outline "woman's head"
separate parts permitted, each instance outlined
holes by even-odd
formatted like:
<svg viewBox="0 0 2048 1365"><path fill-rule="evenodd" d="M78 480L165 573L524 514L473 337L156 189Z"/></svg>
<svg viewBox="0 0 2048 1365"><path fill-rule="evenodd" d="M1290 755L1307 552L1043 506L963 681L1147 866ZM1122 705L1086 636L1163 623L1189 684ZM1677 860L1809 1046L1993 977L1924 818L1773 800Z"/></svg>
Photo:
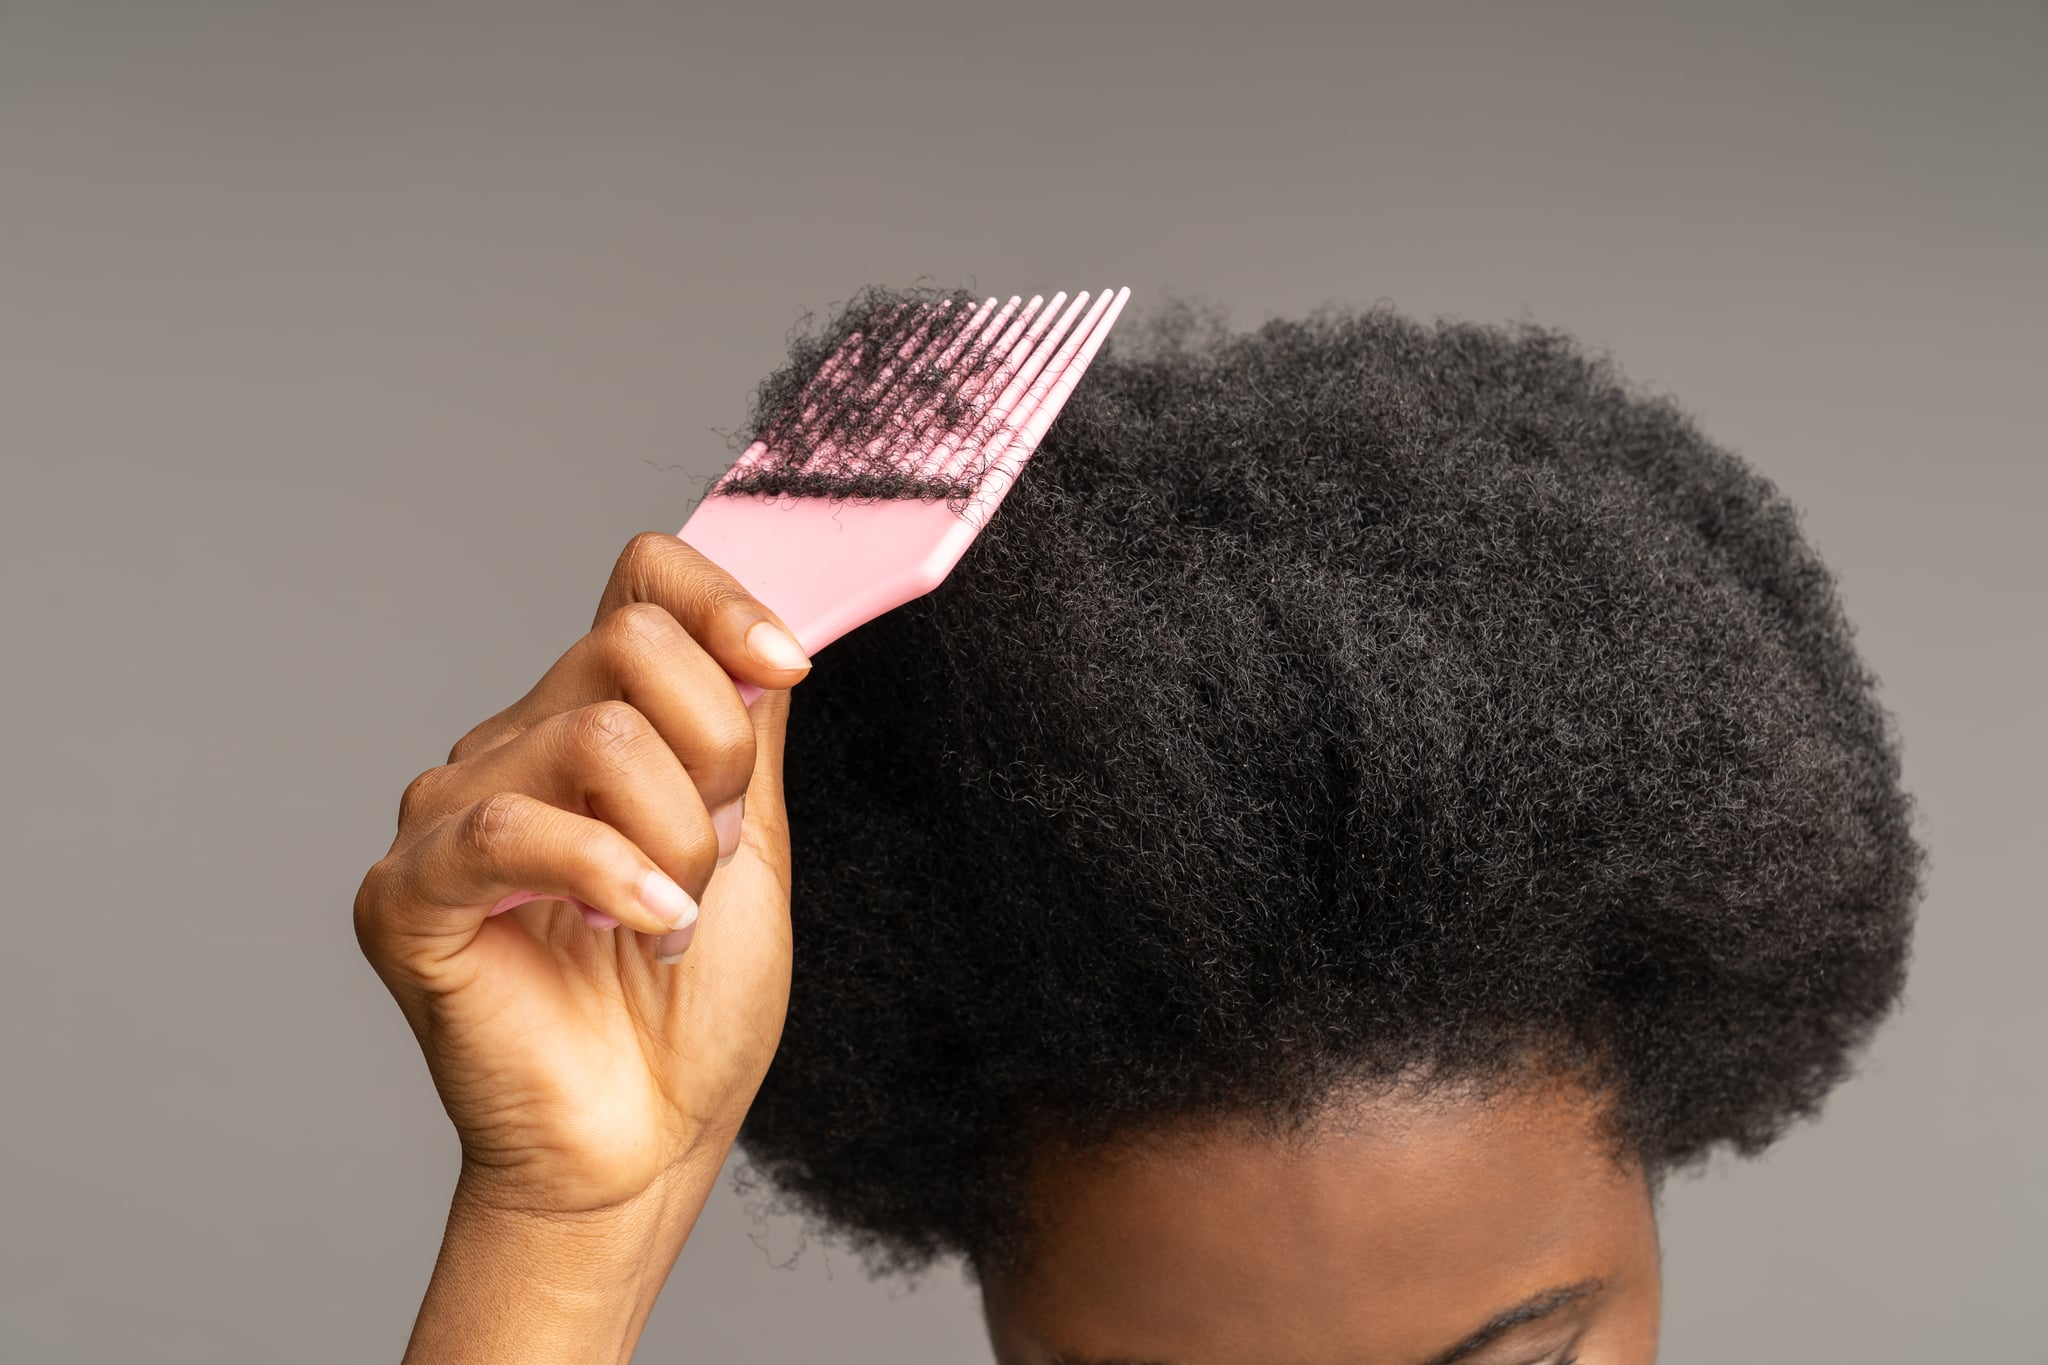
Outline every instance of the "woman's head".
<svg viewBox="0 0 2048 1365"><path fill-rule="evenodd" d="M1139 1340L1002 1339L1034 1313L1129 1316L1149 1292L1242 1322L1258 1271L1338 1257L1356 1301L1313 1309L1340 1281L1277 1311L1416 1347L1467 1317L1586 1283L1655 1285L1649 1197L1660 1174L1722 1146L1753 1153L1817 1106L1900 991L1919 864L1892 741L1825 570L1770 484L1564 338L1541 330L1421 325L1386 312L1331 313L1233 336L1184 316L1101 356L997 517L942 588L837 643L796 696L787 761L795 866L796 977L785 1035L744 1135L752 1156L780 1185L888 1263L960 1252L982 1271L1000 1347L1021 1363L1064 1349L1196 1364ZM1288 1359L1407 1359L1339 1335ZM1145 1255L1089 1262L1156 1228Z"/></svg>

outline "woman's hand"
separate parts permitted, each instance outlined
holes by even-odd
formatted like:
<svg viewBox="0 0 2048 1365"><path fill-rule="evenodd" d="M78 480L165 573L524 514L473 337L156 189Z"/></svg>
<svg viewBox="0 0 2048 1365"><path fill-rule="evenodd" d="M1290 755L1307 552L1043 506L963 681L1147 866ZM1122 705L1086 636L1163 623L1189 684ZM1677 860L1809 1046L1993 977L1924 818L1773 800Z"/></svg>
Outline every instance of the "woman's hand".
<svg viewBox="0 0 2048 1365"><path fill-rule="evenodd" d="M354 907L359 944L411 1023L462 1145L463 1173L450 1231L520 1220L556 1227L602 1225L615 1211L662 1209L687 1232L773 1055L786 1012L790 962L788 844L779 774L788 692L810 666L775 617L728 576L674 536L638 536L619 558L591 629L519 702L479 725L405 791L393 848L365 877ZM740 703L732 677L769 689L750 711ZM494 914L504 900L525 890L546 896Z"/></svg>

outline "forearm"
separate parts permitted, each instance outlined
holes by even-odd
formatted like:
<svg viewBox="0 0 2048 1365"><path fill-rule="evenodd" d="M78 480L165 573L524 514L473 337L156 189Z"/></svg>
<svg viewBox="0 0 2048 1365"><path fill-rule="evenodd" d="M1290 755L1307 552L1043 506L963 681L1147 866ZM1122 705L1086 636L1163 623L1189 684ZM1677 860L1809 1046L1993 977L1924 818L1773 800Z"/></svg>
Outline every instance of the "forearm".
<svg viewBox="0 0 2048 1365"><path fill-rule="evenodd" d="M630 1204L594 1213L560 1214L527 1212L491 1195L486 1184L465 1172L452 1203L443 1245L405 1356L406 1365L613 1365L629 1361L663 1284L717 1177L722 1151L694 1164Z"/></svg>

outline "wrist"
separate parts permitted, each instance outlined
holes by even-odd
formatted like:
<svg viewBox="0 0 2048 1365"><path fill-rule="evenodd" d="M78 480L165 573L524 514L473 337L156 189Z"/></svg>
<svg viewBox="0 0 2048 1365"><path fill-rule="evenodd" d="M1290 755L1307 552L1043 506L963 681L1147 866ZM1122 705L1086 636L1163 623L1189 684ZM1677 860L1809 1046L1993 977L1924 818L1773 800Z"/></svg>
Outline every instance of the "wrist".
<svg viewBox="0 0 2048 1365"><path fill-rule="evenodd" d="M708 1170L678 1171L630 1199L599 1209L571 1212L530 1207L485 1171L465 1167L452 1202L442 1249L406 1358L446 1365L465 1363L573 1362L582 1365L627 1361L673 1263L707 1198L719 1166L712 1162Z"/></svg>
<svg viewBox="0 0 2048 1365"><path fill-rule="evenodd" d="M451 1201L445 1240L480 1248L517 1248L522 1254L519 1265L523 1273L561 1286L566 1292L592 1289L628 1278L661 1250L679 1248L693 1220L679 1216L665 1187L659 1185L630 1200L600 1209L565 1211L528 1205L505 1199L504 1192L464 1172Z"/></svg>

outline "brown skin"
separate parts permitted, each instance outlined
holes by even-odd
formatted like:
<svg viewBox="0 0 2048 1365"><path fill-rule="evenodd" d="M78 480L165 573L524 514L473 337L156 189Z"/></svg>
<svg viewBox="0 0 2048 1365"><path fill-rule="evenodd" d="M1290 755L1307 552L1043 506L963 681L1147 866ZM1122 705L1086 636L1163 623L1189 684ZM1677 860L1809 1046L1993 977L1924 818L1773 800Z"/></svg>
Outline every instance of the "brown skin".
<svg viewBox="0 0 2048 1365"><path fill-rule="evenodd" d="M779 1041L790 983L789 850L780 779L788 692L809 666L766 650L778 618L676 537L646 534L620 555L589 632L517 703L480 724L405 791L392 850L367 873L354 905L359 944L411 1023L463 1151L443 1247L405 1359L442 1365L626 1361L720 1170ZM1502 1312L1555 1289L1599 1285L1458 1359L1476 1365L1647 1365L1654 1357L1658 1304L1656 1237L1645 1180L1607 1156L1594 1105L1566 1082L1537 1082L1472 1102L1395 1095L1341 1107L1304 1142L1227 1126L1154 1135L1103 1154L1046 1156L1031 1187L1040 1240L1023 1272L984 1277L991 1332L1002 1365L1156 1362L1170 1365L1436 1365ZM522 890L553 896L493 915L498 902ZM768 689L749 712L731 677ZM701 907L691 927L675 929L686 895ZM620 924L594 929L575 902Z"/></svg>
<svg viewBox="0 0 2048 1365"><path fill-rule="evenodd" d="M1649 1365L1655 1358L1660 1298L1659 1257L1651 1195L1643 1173L1611 1156L1596 1104L1567 1081L1535 1079L1493 1096L1425 1098L1412 1093L1344 1103L1300 1138L1258 1132L1246 1124L1210 1125L1149 1136L1106 1152L1045 1156L1031 1178L1032 1247L1020 1271L982 1274L990 1333L1000 1365L1461 1365Z"/></svg>

